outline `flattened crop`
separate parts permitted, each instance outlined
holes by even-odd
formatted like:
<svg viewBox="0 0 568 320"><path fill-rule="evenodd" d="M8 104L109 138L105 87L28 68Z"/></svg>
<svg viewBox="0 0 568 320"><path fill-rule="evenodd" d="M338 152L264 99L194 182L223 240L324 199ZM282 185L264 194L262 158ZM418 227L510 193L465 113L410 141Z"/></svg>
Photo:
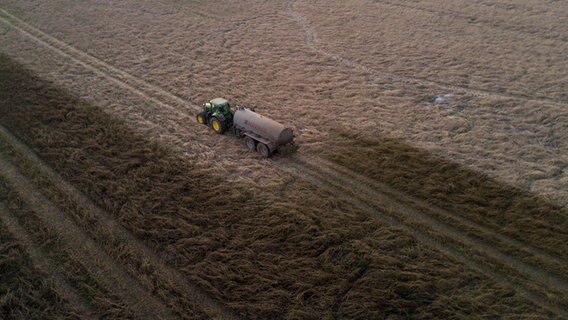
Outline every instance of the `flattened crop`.
<svg viewBox="0 0 568 320"><path fill-rule="evenodd" d="M292 177L278 179L271 185L226 182L223 173L210 170L206 164L195 162L157 144L123 122L112 118L96 107L71 97L3 56L0 60L0 76L5 79L0 86L0 123L33 149L45 162L107 212L137 238L162 253L164 261L196 283L210 295L245 318L326 319L334 318L419 317L442 318L455 315L466 316L471 314L548 317L548 312L533 305L515 291L494 282L441 253L426 247L401 230L385 226L346 202L302 180Z"/></svg>

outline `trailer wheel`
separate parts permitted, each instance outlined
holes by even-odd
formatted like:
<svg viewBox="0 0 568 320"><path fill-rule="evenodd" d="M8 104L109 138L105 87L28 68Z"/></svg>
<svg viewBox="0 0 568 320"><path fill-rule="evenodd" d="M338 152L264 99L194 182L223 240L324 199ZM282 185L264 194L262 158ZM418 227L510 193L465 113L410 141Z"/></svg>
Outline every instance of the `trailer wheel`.
<svg viewBox="0 0 568 320"><path fill-rule="evenodd" d="M226 130L226 125L225 121L219 119L215 116L211 118L210 124L212 129L216 132L220 134L223 134Z"/></svg>
<svg viewBox="0 0 568 320"><path fill-rule="evenodd" d="M245 145L249 150L253 151L257 148L256 147L257 142L253 139L247 136L246 136L244 140Z"/></svg>
<svg viewBox="0 0 568 320"><path fill-rule="evenodd" d="M270 156L270 151L268 147L263 143L258 143L256 147L257 152L262 156L262 157L267 158Z"/></svg>
<svg viewBox="0 0 568 320"><path fill-rule="evenodd" d="M205 111L200 111L196 116L197 122L200 124L206 125L207 120L206 113Z"/></svg>

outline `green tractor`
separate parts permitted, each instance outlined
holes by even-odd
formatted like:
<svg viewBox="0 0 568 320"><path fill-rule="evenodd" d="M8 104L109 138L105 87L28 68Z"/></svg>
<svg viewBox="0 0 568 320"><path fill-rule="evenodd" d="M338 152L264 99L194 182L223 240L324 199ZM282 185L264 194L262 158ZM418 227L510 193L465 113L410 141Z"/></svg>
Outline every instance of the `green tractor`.
<svg viewBox="0 0 568 320"><path fill-rule="evenodd" d="M223 134L226 130L232 126L233 118L233 114L231 110L231 106L227 100L222 98L216 98L208 102L203 105L203 110L196 115L197 120L199 124L209 125L216 133Z"/></svg>
<svg viewBox="0 0 568 320"><path fill-rule="evenodd" d="M237 106L233 112L229 103L226 99L220 98L216 98L204 104L201 111L196 114L197 123L210 126L217 134L222 134L229 129L239 138L244 138L245 146L250 150L255 150L261 155L266 158L281 148L286 149L293 150L297 149L293 141L294 135L292 129L285 126L267 117L261 115L248 108Z"/></svg>

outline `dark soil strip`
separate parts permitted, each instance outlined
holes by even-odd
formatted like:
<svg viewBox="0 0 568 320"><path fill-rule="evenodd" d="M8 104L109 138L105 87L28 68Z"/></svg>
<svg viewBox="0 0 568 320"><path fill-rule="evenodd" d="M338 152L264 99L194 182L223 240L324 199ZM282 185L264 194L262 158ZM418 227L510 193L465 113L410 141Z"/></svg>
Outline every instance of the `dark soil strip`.
<svg viewBox="0 0 568 320"><path fill-rule="evenodd" d="M359 174L345 167L321 159L296 157L306 170L318 172L326 176L327 180L332 180L350 189L356 197L371 199L371 202L382 203L383 207L388 207L395 211L405 214L413 212L412 216L428 220L432 225L444 225L459 230L459 234L454 234L458 240L468 238L483 242L491 247L489 251L498 250L510 257L537 267L555 277L560 277L560 282L568 280L568 266L565 260L534 247L526 242L522 242L502 234L499 230L493 229L463 218L462 213L453 213L432 205L426 202L378 181Z"/></svg>
<svg viewBox="0 0 568 320"><path fill-rule="evenodd" d="M43 224L41 220L37 218L36 213L23 201L4 177L0 175L0 199L21 227L26 231L29 238L35 245L37 250L56 268L55 272L61 274L72 288L92 307L93 317L98 318L126 318L131 319L136 318L136 313L122 301L120 297L102 287L90 273L88 263L69 249L59 235ZM89 315L77 314L81 319Z"/></svg>
<svg viewBox="0 0 568 320"><path fill-rule="evenodd" d="M32 207L42 221L56 232L65 242L71 251L85 262L91 275L106 288L122 297L134 310L140 311L140 316L150 316L154 318L173 318L169 310L142 288L99 248L97 244L73 223L68 217L63 214L43 196L33 188L25 178L17 171L15 167L6 161L0 155L0 175L4 176L16 189L24 201Z"/></svg>
<svg viewBox="0 0 568 320"><path fill-rule="evenodd" d="M72 303L66 301L58 285L45 279L48 275L34 265L35 259L26 254L27 250L22 247L23 243L14 238L4 219L5 208L0 208L2 215L0 226L0 319L20 319L24 320L45 318L60 319L81 319L81 315Z"/></svg>
<svg viewBox="0 0 568 320"><path fill-rule="evenodd" d="M330 180L315 171L305 171L298 167L297 172L317 185L328 190L338 197L349 198L363 210L392 226L401 228L426 245L445 253L473 268L478 270L499 282L504 283L527 296L531 301L556 313L563 316L568 316L568 310L564 310L564 303L568 298L566 294L566 284L562 281L554 278L533 267L529 266L501 253L493 248L461 235L454 230L435 221L431 221L415 210L400 204L394 204L383 197L374 198L368 195L353 194L358 189L351 189L348 183L343 183L333 178Z"/></svg>
<svg viewBox="0 0 568 320"><path fill-rule="evenodd" d="M24 246L27 253L35 267L36 267L49 276L49 278L53 284L55 290L62 298L70 303L70 306L83 316L92 317L93 313L90 309L90 307L67 282L65 278L62 275L55 271L56 269L51 262L47 260L37 248L28 235L26 230L20 226L18 222L4 205L0 201L0 219L6 226L12 235Z"/></svg>
<svg viewBox="0 0 568 320"><path fill-rule="evenodd" d="M0 125L0 145L10 156L21 171L26 173L38 188L57 205L65 208L65 212L72 213L75 223L87 231L92 238L104 247L106 251L116 260L129 267L127 271L142 282L178 312L180 317L189 319L204 318L208 317L201 311L202 307L215 319L234 319L238 318L223 306L214 301L198 288L191 283L181 274L162 262L163 258L137 239L110 216L79 191L59 176L30 150Z"/></svg>
<svg viewBox="0 0 568 320"><path fill-rule="evenodd" d="M529 193L499 182L485 175L410 146L402 141L393 139L373 139L353 135L345 131L337 135L338 151L329 150L324 153L331 161L351 169L360 174L372 178L443 209L510 237L522 243L526 243L563 261L568 261L568 210Z"/></svg>

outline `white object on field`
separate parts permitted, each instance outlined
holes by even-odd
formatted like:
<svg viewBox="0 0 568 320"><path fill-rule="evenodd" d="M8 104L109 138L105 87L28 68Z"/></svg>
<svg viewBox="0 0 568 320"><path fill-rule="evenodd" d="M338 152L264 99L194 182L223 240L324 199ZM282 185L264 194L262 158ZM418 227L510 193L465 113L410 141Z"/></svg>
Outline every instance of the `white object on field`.
<svg viewBox="0 0 568 320"><path fill-rule="evenodd" d="M445 104L450 103L451 99L453 96L453 94L449 93L447 94L445 94L434 96L432 100L432 103L437 104Z"/></svg>

